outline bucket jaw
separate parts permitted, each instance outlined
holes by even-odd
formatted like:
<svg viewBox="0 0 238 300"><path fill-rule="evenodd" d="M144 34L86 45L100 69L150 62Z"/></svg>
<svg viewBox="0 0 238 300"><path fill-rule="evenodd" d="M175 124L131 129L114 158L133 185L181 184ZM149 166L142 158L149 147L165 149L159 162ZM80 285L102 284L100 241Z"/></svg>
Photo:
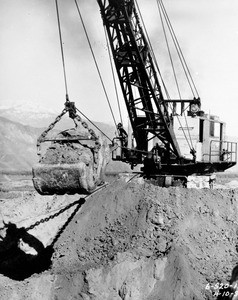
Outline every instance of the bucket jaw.
<svg viewBox="0 0 238 300"><path fill-rule="evenodd" d="M33 167L33 183L35 188L39 194L44 195L51 195L56 194L60 195L67 194L76 194L74 193L83 194L88 194L94 191L98 183L94 179L93 169L92 164L87 166L83 161L78 163L70 164L65 163L63 164L41 164L39 163Z"/></svg>

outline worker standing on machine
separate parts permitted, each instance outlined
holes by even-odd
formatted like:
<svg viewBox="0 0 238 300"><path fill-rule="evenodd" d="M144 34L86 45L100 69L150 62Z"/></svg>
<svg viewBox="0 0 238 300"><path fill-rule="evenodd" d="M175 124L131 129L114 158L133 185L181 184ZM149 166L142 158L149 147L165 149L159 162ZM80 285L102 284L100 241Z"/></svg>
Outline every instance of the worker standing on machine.
<svg viewBox="0 0 238 300"><path fill-rule="evenodd" d="M119 135L120 139L121 137L122 147L127 148L128 144L128 135L124 128L123 127L122 123L118 123L117 127Z"/></svg>
<svg viewBox="0 0 238 300"><path fill-rule="evenodd" d="M153 147L151 151L152 151L153 157L156 164L159 170L160 168L161 170L161 164L162 156L164 155L163 151L164 153L164 149L162 147L161 148L157 142L154 147Z"/></svg>

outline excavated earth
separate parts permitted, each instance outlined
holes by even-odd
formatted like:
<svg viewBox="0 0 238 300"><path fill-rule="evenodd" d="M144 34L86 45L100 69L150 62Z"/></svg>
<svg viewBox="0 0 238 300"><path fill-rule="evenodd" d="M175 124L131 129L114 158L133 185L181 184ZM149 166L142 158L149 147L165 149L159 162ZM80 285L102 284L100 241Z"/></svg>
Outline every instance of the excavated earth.
<svg viewBox="0 0 238 300"><path fill-rule="evenodd" d="M63 300L67 299L88 300L188 300L216 299L207 287L220 283L226 283L230 278L231 272L237 264L238 196L237 184L234 180L232 187L220 188L211 190L187 189L178 187L162 188L152 184L141 178L133 178L122 176L88 198L86 202L78 207L73 207L52 219L29 230L29 234L41 241L44 246L52 250L49 263L22 277L17 277L20 268L25 268L16 261L15 271L0 274L0 300ZM7 191L2 188L0 196L1 202L0 227L3 227L3 222L11 222L25 228L40 219L53 214L60 208L80 199L80 195L48 196L40 196L34 191Z"/></svg>
<svg viewBox="0 0 238 300"><path fill-rule="evenodd" d="M103 183L104 179L105 168L109 161L109 147L107 144L105 137L99 136L97 140L94 140L87 130L82 131L82 126L76 126L78 127L63 131L57 134L56 139L62 139L65 141L52 141L50 145L45 152L41 151L41 156L38 164L33 167L33 175L34 185L37 191L42 195L64 194L65 193L72 194L77 193L90 193L95 190L97 186ZM69 141L68 139L74 139Z"/></svg>

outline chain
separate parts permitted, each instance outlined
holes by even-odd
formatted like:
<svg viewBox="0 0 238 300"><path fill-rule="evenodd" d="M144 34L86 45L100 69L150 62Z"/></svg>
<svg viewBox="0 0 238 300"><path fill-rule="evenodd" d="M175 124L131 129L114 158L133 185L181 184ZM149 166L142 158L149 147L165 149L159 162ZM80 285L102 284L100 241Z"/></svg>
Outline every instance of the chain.
<svg viewBox="0 0 238 300"><path fill-rule="evenodd" d="M41 224L42 224L51 220L58 216L67 210L74 206L78 204L84 204L86 200L85 201L86 197L84 198L80 198L80 199L75 201L72 203L71 203L54 214L48 217L42 219L38 221L26 228L26 231L32 230L33 229Z"/></svg>
<svg viewBox="0 0 238 300"><path fill-rule="evenodd" d="M67 111L66 107L61 113L61 114L57 116L55 120L50 124L48 128L44 131L43 132L39 137L37 140L37 155L41 156L41 146L40 144L45 141L44 140L49 131L53 129L56 123L60 121L62 117Z"/></svg>
<svg viewBox="0 0 238 300"><path fill-rule="evenodd" d="M98 166L98 161L99 157L98 153L101 147L98 136L96 134L93 129L89 128L88 124L84 121L83 122L81 118L76 112L76 108L74 102L71 102L67 100L65 103L65 107L61 113L61 114L56 117L56 118L49 126L39 137L37 140L37 155L41 157L41 143L45 141L45 138L49 131L53 129L56 124L57 123L58 123L66 112L69 112L69 117L73 119L75 122L75 118L85 129L87 129L90 135L91 135L91 139L95 141L95 146L91 147L89 147L91 150L93 154L94 160L94 170L96 173Z"/></svg>
<svg viewBox="0 0 238 300"><path fill-rule="evenodd" d="M80 116L76 114L75 117L76 120L81 123L82 126L86 129L87 129L90 134L92 138L95 142L95 145L91 150L93 154L94 162L94 172L96 172L98 167L98 163L99 157L98 153L101 147L101 145L98 139L98 137L94 131L94 130L89 128L88 124L84 121L82 121Z"/></svg>
<svg viewBox="0 0 238 300"><path fill-rule="evenodd" d="M86 199L98 192L100 190L109 185L107 183L101 186L95 191L89 195L85 196L84 198L80 198L80 199L73 202L64 207L54 214L48 217L43 218L40 220L29 226L25 228L27 232L28 231L31 230L43 223L48 222L48 221L53 219L61 214L72 207L76 205L83 205L86 201Z"/></svg>

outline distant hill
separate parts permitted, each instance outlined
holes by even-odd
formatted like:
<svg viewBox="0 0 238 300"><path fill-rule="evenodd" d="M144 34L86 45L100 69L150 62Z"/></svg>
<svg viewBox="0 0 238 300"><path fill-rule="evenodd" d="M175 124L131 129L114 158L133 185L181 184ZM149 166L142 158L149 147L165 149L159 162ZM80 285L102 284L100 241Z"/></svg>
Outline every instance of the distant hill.
<svg viewBox="0 0 238 300"><path fill-rule="evenodd" d="M53 111L49 111L45 108L38 106L33 106L33 105L26 102L25 104L17 105L8 105L0 106L0 116L12 121L17 122L24 125L27 125L38 128L42 128L45 127L53 121L57 114L58 113ZM59 113L62 111L57 112Z"/></svg>
<svg viewBox="0 0 238 300"><path fill-rule="evenodd" d="M18 122L10 120L4 117L0 117L0 171L30 171L33 165L38 161L38 157L36 151L36 142L38 137L49 124L50 123L40 123L45 124L44 128L38 128L22 124ZM118 162L110 162L108 166L108 172L118 171L122 172L130 169L130 168L127 164ZM108 136L113 139L114 131L114 127L104 123L95 122L95 124ZM60 122L60 126L58 126L58 129L65 129L73 127L72 120L71 122L66 118L65 122ZM91 125L87 122L90 128L92 128L99 134L98 130ZM37 122L36 115L34 120ZM53 120L56 119L54 115ZM50 122L52 122L52 118Z"/></svg>
<svg viewBox="0 0 238 300"><path fill-rule="evenodd" d="M37 128L45 128L49 126L62 111L63 107L58 110L52 111L40 106L30 104L26 102L25 104L11 106L0 106L0 117L2 117L15 122ZM74 127L74 122L68 116L66 113L56 125L54 129L64 130L68 128ZM95 124L112 139L115 134L115 130L114 126L105 123L99 122L95 122ZM95 129L92 124L88 121L87 122L90 128Z"/></svg>
<svg viewBox="0 0 238 300"><path fill-rule="evenodd" d="M36 152L36 141L39 136L56 118L60 114L62 110L58 111L49 111L45 108L27 103L26 104L11 106L0 106L0 170L15 171L20 171L31 170L32 166L37 162L38 158ZM68 117L68 114L65 114L53 129L58 130L64 130L75 126L73 120ZM93 122L104 134L112 140L115 135L115 130L114 126L99 122ZM99 134L99 130L86 120L89 127ZM112 171L113 167L109 169ZM107 143L110 143L109 139Z"/></svg>
<svg viewBox="0 0 238 300"><path fill-rule="evenodd" d="M30 126L23 125L17 122L14 122L0 116L0 170L12 170L16 171L23 170L30 170L32 165L37 161L36 148L36 141L42 129L30 127Z"/></svg>

